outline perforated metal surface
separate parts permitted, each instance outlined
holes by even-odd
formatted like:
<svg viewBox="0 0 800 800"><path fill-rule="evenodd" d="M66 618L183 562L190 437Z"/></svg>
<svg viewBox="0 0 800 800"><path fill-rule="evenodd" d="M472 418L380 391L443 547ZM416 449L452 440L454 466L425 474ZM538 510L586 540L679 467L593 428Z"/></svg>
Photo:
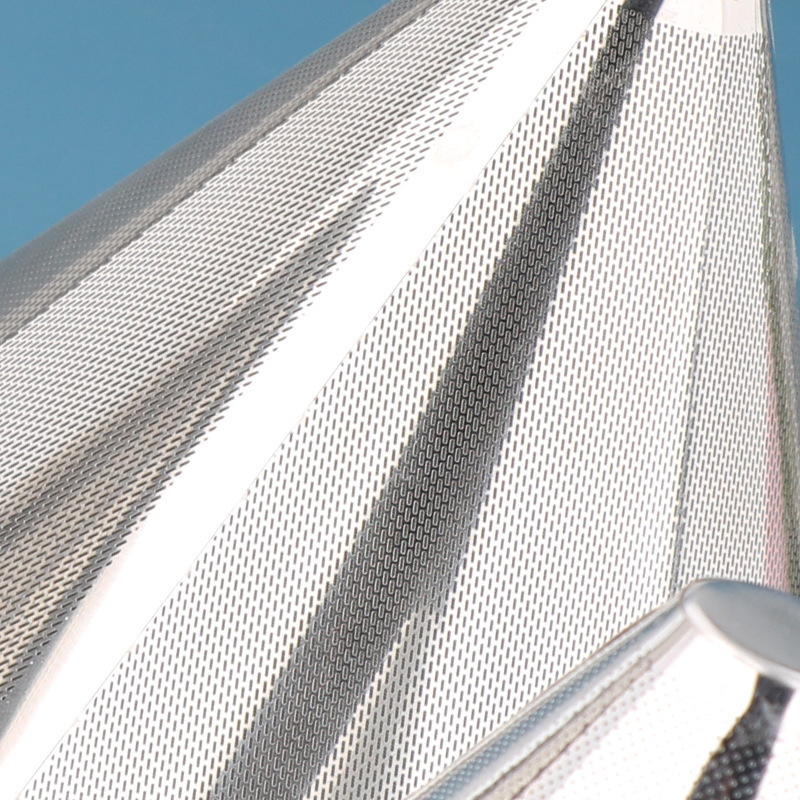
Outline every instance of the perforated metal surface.
<svg viewBox="0 0 800 800"><path fill-rule="evenodd" d="M412 793L608 639L695 577L716 575L795 588L798 491L793 259L781 183L767 42L763 33L717 36L653 20L658 2L609 2L532 103L317 396L276 452L266 451L220 530L25 790L22 797L403 797ZM245 395L260 358L279 349L361 242L504 51L554 0L440 0L261 138L228 166L1 346L4 475L0 663L8 719L80 599L173 482L234 397Z"/></svg>
<svg viewBox="0 0 800 800"><path fill-rule="evenodd" d="M3 345L0 354L3 384L11 389L0 399L5 491L0 501L6 530L0 573L1 616L0 702L7 699L99 570L109 560L260 353L270 346L334 267L338 255L353 242L442 127L503 39L514 32L513 2L464 14L447 3L354 70L345 85L336 85L244 155L236 163ZM364 92L361 84L384 71L391 62L394 81L380 92ZM453 35L446 43L434 34L441 25ZM346 122L338 119L343 105L352 114ZM310 213L298 219L297 207L308 207ZM376 161L384 181L375 185ZM487 27L500 30L482 42Z"/></svg>
<svg viewBox="0 0 800 800"><path fill-rule="evenodd" d="M217 119L2 262L3 293L0 297L0 340L6 339L127 245L294 112L345 73L352 65L425 11L436 0L396 0Z"/></svg>
<svg viewBox="0 0 800 800"><path fill-rule="evenodd" d="M561 800L584 797L677 800L712 798L723 800L758 797L795 797L796 789L785 781L794 770L793 745L797 738L796 692L800 685L800 603L796 597L753 584L714 580L695 583L678 597L623 633L505 724L413 798L417 800Z"/></svg>

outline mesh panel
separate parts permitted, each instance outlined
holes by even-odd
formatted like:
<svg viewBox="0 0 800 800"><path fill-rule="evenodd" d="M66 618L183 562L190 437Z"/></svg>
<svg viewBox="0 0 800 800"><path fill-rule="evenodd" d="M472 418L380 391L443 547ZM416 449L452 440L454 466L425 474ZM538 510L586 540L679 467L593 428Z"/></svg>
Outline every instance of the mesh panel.
<svg viewBox="0 0 800 800"><path fill-rule="evenodd" d="M752 750L742 759L749 769L736 771L735 752L725 753L725 759L712 758L722 739L752 702L757 676L747 673L747 667L725 673L720 655L706 642L693 641L686 650L654 664L631 685L624 687L613 703L572 742L548 762L544 759L544 769L516 796L521 800L570 800L585 797L598 787L614 787L616 797L632 800L653 791L666 796L686 797L692 800L756 796L764 761L759 762L758 727L754 724L748 732ZM780 723L782 707L773 707L767 719L775 729ZM717 682L702 668L714 665ZM783 689L783 695L791 695L791 690Z"/></svg>
<svg viewBox="0 0 800 800"><path fill-rule="evenodd" d="M734 574L755 582L763 577L766 563L773 580L785 589L796 582L796 565L785 562L787 520L783 516L794 513L792 504L782 508L783 479L795 481L789 474L782 475L781 434L789 447L795 436L787 427L785 399L777 362L762 355L782 346L780 328L775 325L775 288L771 284L789 269L784 256L775 252L776 246L785 249L785 211L770 206L774 203L769 161L765 151L768 120L763 116L770 103L763 45L755 41L744 47L735 40L720 39L708 73L714 76L715 124L712 134L719 157L714 160L709 183L714 197L725 198L725 214L713 213L706 220L705 247L687 419L690 446L685 454L676 569L680 585L701 576ZM714 535L722 519L729 519L729 531L743 544L732 549ZM761 263L764 281L753 281L751 265ZM731 468L736 462L754 464L752 471ZM765 302L772 306L773 319L765 315ZM731 461L718 458L719 451L731 454ZM720 387L718 392L707 391L710 385ZM795 463L796 452L786 461Z"/></svg>
<svg viewBox="0 0 800 800"><path fill-rule="evenodd" d="M345 73L358 60L426 11L435 0L396 0L217 119L3 261L0 273L3 289L0 295L0 341L10 336L168 212L289 116Z"/></svg>
<svg viewBox="0 0 800 800"><path fill-rule="evenodd" d="M776 158L768 51L761 35L722 38L678 29L611 2L546 86L184 580L24 793L27 799L66 797L404 797L421 786L589 654L696 574L716 574L786 587L796 580L790 547L796 516L790 253ZM353 153L341 154L336 124L319 136L321 108L358 110L373 69L418 75L421 42L431 40L431 59L458 53L498 16L495 31L435 97L438 76L419 85L424 105L385 151L407 152L410 141L428 141L430 117L446 97L456 100L534 5L520 3L502 23L499 3L479 14L471 3L443 2L229 169L78 291L134 293L122 278L160 258L153 298L186 275L187 250L170 245L178 235L201 251L242 241L231 220L271 220L252 250L273 252L288 277L320 260L356 244L357 233L405 160L382 160L379 184L343 167ZM274 233L299 205L309 210L310 243L300 255ZM341 189L326 206L300 179L309 162ZM237 292L225 272L205 279L204 292ZM367 107L394 115L395 84ZM289 173L258 182L278 152ZM197 272L185 276L184 305L197 289ZM208 210L226 205L214 228ZM184 343L166 338L162 346L180 352ZM365 132L358 142L371 151L375 142Z"/></svg>
<svg viewBox="0 0 800 800"><path fill-rule="evenodd" d="M445 1L370 55L206 185L1 346L0 367L4 387L0 418L4 483L0 512L4 534L0 555L0 699L10 710L42 653L96 577L148 509L259 356L280 341L283 331L322 286L344 251L351 249L438 135L535 4L507 1L486 6ZM391 71L391 85L377 79ZM297 208L310 209L299 218Z"/></svg>

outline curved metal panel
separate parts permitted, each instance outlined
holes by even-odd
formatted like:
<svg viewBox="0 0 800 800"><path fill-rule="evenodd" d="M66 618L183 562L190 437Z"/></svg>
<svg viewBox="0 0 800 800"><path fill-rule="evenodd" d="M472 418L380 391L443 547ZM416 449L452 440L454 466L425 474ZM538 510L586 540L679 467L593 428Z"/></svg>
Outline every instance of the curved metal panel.
<svg viewBox="0 0 800 800"><path fill-rule="evenodd" d="M796 598L751 585L709 580L689 587L679 603L673 603L635 626L508 724L414 800L481 800L596 797L631 798L649 797L729 800L740 797L789 798L796 794L796 752L800 738L795 693L800 684L800 603Z"/></svg>
<svg viewBox="0 0 800 800"><path fill-rule="evenodd" d="M760 3L593 0L440 0L390 7L373 37L356 33L344 61L334 59L265 127L243 127L235 158L200 157L205 177L152 217L43 305L0 348L0 373L11 390L0 399L0 426L6 490L1 500L0 797L30 798L87 796L258 797L408 796L608 640L697 577L728 577L789 589L797 588L798 464L795 268L782 184L767 41Z"/></svg>
<svg viewBox="0 0 800 800"><path fill-rule="evenodd" d="M347 72L349 68L423 13L436 0L396 0L208 125L7 258L0 264L0 341L5 340L106 262L295 112Z"/></svg>

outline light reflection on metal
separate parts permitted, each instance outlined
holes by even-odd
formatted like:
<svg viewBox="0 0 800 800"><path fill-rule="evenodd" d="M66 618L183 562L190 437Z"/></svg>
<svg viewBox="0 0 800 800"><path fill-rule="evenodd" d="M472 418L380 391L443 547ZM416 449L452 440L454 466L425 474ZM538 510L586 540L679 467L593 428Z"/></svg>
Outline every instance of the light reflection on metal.
<svg viewBox="0 0 800 800"><path fill-rule="evenodd" d="M720 581L694 583L682 596L629 630L556 686L427 789L416 795L413 800L566 800L570 798L680 800L734 800L757 796L763 800L789 800L796 797L800 770L800 709L794 693L800 686L800 598L748 584Z"/></svg>
<svg viewBox="0 0 800 800"><path fill-rule="evenodd" d="M612 637L696 578L713 575L798 590L798 380L794 334L796 264L785 205L763 3L750 0L400 0L10 260L0 270L0 451L0 799L71 800L75 797L288 798L407 797Z"/></svg>

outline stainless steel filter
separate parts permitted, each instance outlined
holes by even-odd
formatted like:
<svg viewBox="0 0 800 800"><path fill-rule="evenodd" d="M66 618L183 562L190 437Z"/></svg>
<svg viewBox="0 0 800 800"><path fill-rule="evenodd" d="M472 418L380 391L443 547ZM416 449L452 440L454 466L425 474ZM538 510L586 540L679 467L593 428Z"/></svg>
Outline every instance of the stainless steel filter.
<svg viewBox="0 0 800 800"><path fill-rule="evenodd" d="M0 265L0 798L404 798L417 791L613 637L697 578L729 578L795 591L798 587L798 406L794 245L786 214L765 6L756 0L399 0Z"/></svg>
<svg viewBox="0 0 800 800"><path fill-rule="evenodd" d="M555 687L414 800L483 800L551 798L679 798L683 800L751 798L774 799L796 797L799 778L800 717L795 694L800 685L800 601L795 597L748 584L708 580L694 584L679 598L630 629Z"/></svg>

